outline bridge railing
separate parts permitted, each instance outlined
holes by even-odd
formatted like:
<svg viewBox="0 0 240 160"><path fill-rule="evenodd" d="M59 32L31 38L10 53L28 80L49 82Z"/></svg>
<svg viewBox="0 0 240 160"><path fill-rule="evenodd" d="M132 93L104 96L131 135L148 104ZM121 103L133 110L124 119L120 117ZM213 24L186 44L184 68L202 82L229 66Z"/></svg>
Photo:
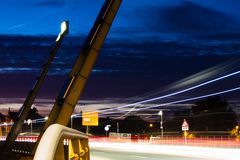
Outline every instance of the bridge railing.
<svg viewBox="0 0 240 160"><path fill-rule="evenodd" d="M36 152L34 156L34 160L58 160L75 159L88 160L90 159L88 141L88 137L83 133L73 129L57 124L53 124L46 130L37 148ZM64 139L66 140L67 138L68 142L68 153L66 156L66 152L64 148Z"/></svg>

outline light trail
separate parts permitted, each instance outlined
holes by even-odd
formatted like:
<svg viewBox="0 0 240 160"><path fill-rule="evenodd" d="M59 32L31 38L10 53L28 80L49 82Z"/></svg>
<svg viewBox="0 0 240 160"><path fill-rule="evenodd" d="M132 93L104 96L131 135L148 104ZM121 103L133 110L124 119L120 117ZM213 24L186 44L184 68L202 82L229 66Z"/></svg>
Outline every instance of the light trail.
<svg viewBox="0 0 240 160"><path fill-rule="evenodd" d="M209 84L223 79L228 78L232 76L236 75L240 73L240 71L236 71L236 72L231 73L221 77L211 80L195 86L179 91L172 93L162 96L154 98L153 98L146 100L141 101L126 105L124 105L116 108L118 109L132 106L140 104L154 101L169 97L180 94L186 92L187 92L194 89L204 86Z"/></svg>
<svg viewBox="0 0 240 160"><path fill-rule="evenodd" d="M31 123L42 123L46 122L48 118L44 117L46 118L32 119L31 118ZM0 123L0 127L3 126L11 126L15 123L13 122L8 122L10 123L5 122L1 124ZM25 119L24 124L28 124L27 119L26 121Z"/></svg>
<svg viewBox="0 0 240 160"><path fill-rule="evenodd" d="M236 88L229 89L224 91L218 92L213 93L201 96L193 97L194 98L189 98L181 100L171 102L158 105L147 107L137 109L133 108L130 109L130 111L122 111L114 112L114 113L125 112L129 112L121 116L122 117L129 113L133 111L138 111L148 109L159 107L165 106L173 104L185 102L201 99L213 96L224 94L232 92L239 90L240 90L240 87L236 87ZM75 117L82 117L82 115L78 114L75 114L71 116ZM113 112L109 113L104 113L101 115L104 115L113 114ZM105 110L103 110L98 113L101 113L103 111L107 111ZM110 109L113 110L113 108ZM116 109L115 107L114 109ZM108 110L110 110L109 108Z"/></svg>
<svg viewBox="0 0 240 160"><path fill-rule="evenodd" d="M189 101L196 100L212 96L214 96L227 93L233 92L239 90L240 90L240 87L235 87L237 88L234 88L227 90L219 92L217 92L201 96L193 97L194 98L189 98L181 100L171 102L162 104L149 107L139 108L140 109L131 108L131 110L129 111L122 111L116 112L114 113L124 112L128 112L127 114L131 112L132 111L138 111L148 109L159 107L165 106L173 104L185 102ZM47 119L45 118L41 118L39 119L33 119L31 123L42 123L47 121ZM11 123L6 123L0 124L0 128L2 126L10 126L14 124L13 122L9 122ZM79 117L81 117L83 116L79 114L75 114L71 116L73 117L71 118L77 117L75 118ZM104 113L103 115L113 114L113 112L111 113ZM125 113L124 115L120 116L122 117L126 115ZM23 122L26 123L27 123L27 121Z"/></svg>
<svg viewBox="0 0 240 160"><path fill-rule="evenodd" d="M236 71L236 72L231 73L208 81L197 85L183 90L172 93L162 96L145 100L137 102L130 104L125 105L113 108L111 108L99 111L97 112L100 113L104 114L102 115L111 114L114 112L109 113L104 113L103 112L111 111L114 110L129 107L137 105L144 103L150 102L158 100L169 97L183 93L196 89L209 84L234 76L240 73L240 71ZM195 97L186 99L173 102L171 102L155 106L147 107L139 109L131 108L131 110L129 111L122 111L115 112L114 113L125 112L129 112L123 115L122 116L122 117L133 111L138 111L140 110L152 108L164 106L172 104L180 103L195 100L205 98L211 96L218 95L239 90L239 87L237 87L237 88L224 91L210 94L202 96ZM73 114L72 117L82 117L82 115L80 114Z"/></svg>
<svg viewBox="0 0 240 160"><path fill-rule="evenodd" d="M95 142L91 142L89 143L90 149L98 151L98 150L107 153L105 154L106 156L108 152L114 152L118 155L119 154L128 155L134 153L137 155L139 154L141 155L145 155L146 159L147 159L148 155L153 155L151 154L157 155L160 157L159 158L164 155L171 156L180 156L175 158L177 158L181 159L181 157L197 158L211 160L239 160L240 149L221 148L201 147L184 146L168 145L158 145L142 144L120 143L111 143Z"/></svg>
<svg viewBox="0 0 240 160"><path fill-rule="evenodd" d="M112 114L112 112L110 113L104 113L102 112L112 111L117 109L118 110L122 108L125 108L141 104L158 100L162 99L176 95L190 91L204 86L221 80L234 76L240 73L240 71L236 71L226 75L216 78L200 84L194 86L186 89L165 95L149 99L133 103L125 105L120 106L118 107L110 108L99 111L97 112L103 114L101 115ZM115 112L113 113L125 112L129 112L121 116L124 116L131 112L132 111L134 111L135 107L134 107L129 111L122 111ZM80 114L73 114L72 117L82 117L82 115ZM171 104L176 104L172 102L171 102L169 103ZM185 101L184 99L183 103ZM170 104L168 103L166 103L166 104ZM178 101L175 102L177 103ZM219 95L218 93L217 95Z"/></svg>
<svg viewBox="0 0 240 160"><path fill-rule="evenodd" d="M137 102L121 106L113 108L111 108L99 111L99 113L106 112L106 111L110 111L123 108L129 107L137 105L144 103L150 102L166 98L176 95L190 91L201 87L212 83L215 82L228 78L232 76L234 76L240 73L240 71L236 71L236 72L231 73L208 81L197 85L183 90L172 93L166 95L153 98ZM75 116L79 117L78 115L80 114L75 114ZM121 111L124 112L126 111ZM119 112L121 112L120 110Z"/></svg>
<svg viewBox="0 0 240 160"><path fill-rule="evenodd" d="M193 97L194 98L189 98L181 100L171 102L157 105L148 107L138 108L140 109L131 108L130 111L122 111L116 112L114 113L124 112L128 112L123 115L119 117L121 118L125 116L131 112L134 111L138 111L142 110L149 109L153 108L166 106L178 103L186 102L200 99L205 98L212 96L220 95L223 94L233 92L239 90L240 90L240 87L235 87L237 88L234 88L227 90L219 92L217 92L201 96ZM106 115L111 114L113 113L105 113L102 115Z"/></svg>
<svg viewBox="0 0 240 160"><path fill-rule="evenodd" d="M172 104L185 102L189 101L196 100L209 97L218 95L228 93L235 91L240 90L240 87L235 87L237 88L234 88L227 90L219 92L217 92L201 96L193 97L194 98L189 98L185 99L172 102L167 103L154 106L148 107L137 109L133 110L135 111L139 111L140 110L154 108L164 106L170 105Z"/></svg>

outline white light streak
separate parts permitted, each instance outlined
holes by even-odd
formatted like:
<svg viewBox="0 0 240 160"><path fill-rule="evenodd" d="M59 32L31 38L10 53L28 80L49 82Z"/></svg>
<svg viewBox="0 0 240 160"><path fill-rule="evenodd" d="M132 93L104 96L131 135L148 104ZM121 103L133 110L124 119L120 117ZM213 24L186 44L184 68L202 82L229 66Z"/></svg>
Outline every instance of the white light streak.
<svg viewBox="0 0 240 160"><path fill-rule="evenodd" d="M228 93L235 91L240 90L240 87L236 87L236 88L231 89L219 92L215 92L215 93L208 94L201 96L199 96L191 98L180 100L172 102L162 104L154 106L146 107L138 109L133 110L135 111L139 111L140 110L154 108L164 106L170 105L172 104L185 102L189 101L196 100L209 97L218 95Z"/></svg>
<svg viewBox="0 0 240 160"><path fill-rule="evenodd" d="M140 104L154 101L169 97L183 93L191 90L196 89L198 88L209 84L223 79L236 75L240 73L240 71L236 71L238 72L234 72L218 78L211 80L195 86L179 91L172 93L162 96L154 98L153 98L146 100L140 101L135 103L124 105L116 108L119 109L132 106ZM114 109L116 109L115 107Z"/></svg>
<svg viewBox="0 0 240 160"><path fill-rule="evenodd" d="M163 155L175 156L179 156L179 160L182 157L187 157L194 158L218 160L239 160L240 150L240 149L221 148L199 147L184 146L164 145L159 145L141 144L119 143L108 143L90 142L89 145L91 149L104 151L107 152L116 152L116 154L126 153L145 154L152 154L159 155L159 157ZM121 151L120 153L118 152Z"/></svg>

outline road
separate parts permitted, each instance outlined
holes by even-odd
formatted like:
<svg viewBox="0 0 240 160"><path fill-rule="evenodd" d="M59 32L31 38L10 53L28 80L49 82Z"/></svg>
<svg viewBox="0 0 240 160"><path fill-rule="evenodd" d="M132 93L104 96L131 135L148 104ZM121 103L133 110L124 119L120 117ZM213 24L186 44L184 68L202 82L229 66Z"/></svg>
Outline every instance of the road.
<svg viewBox="0 0 240 160"><path fill-rule="evenodd" d="M108 143L94 142L90 142L91 158L93 160L239 160L240 149L235 149L213 148L195 147L187 146L177 146L171 145L173 146L161 145L140 144L120 143Z"/></svg>
<svg viewBox="0 0 240 160"><path fill-rule="evenodd" d="M105 151L92 150L91 153L91 159L94 160L203 160L199 158L190 158L178 156L174 156L158 155L145 154L135 153L121 152L120 154L119 152Z"/></svg>

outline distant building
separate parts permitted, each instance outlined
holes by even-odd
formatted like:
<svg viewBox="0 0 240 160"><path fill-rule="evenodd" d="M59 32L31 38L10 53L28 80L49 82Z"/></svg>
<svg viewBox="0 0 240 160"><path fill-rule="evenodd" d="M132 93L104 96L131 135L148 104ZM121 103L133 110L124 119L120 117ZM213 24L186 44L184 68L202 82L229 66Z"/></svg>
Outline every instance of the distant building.
<svg viewBox="0 0 240 160"><path fill-rule="evenodd" d="M38 114L38 110L34 107L29 111L28 117L27 115L26 121L28 119L33 119L31 120L36 119L44 118L44 117ZM8 115L7 116L9 120L15 122L17 120L18 116L18 112L14 112L10 110L10 109L9 107Z"/></svg>
<svg viewBox="0 0 240 160"><path fill-rule="evenodd" d="M9 107L7 118L7 121L14 121L15 122L17 120L18 112L12 112Z"/></svg>

